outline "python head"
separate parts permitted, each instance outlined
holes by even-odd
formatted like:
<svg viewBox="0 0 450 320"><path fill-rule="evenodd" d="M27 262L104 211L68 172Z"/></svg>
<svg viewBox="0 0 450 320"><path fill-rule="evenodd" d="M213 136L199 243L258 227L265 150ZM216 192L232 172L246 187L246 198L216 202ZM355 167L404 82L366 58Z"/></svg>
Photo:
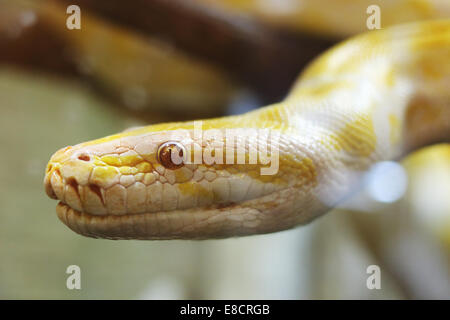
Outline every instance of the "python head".
<svg viewBox="0 0 450 320"><path fill-rule="evenodd" d="M299 195L298 182L303 184L302 197L308 194L307 187L314 183L315 171L313 162L287 157L288 150L278 149L280 141L273 132L243 127L231 119L219 126L212 121L194 122L157 125L129 130L119 134L61 149L53 155L47 165L44 181L46 193L50 198L59 200L56 210L59 219L75 232L88 237L115 239L189 239L220 238L272 232L289 228L300 222L297 210L292 204ZM215 127L229 127L233 130L215 129ZM302 222L311 217L302 215Z"/></svg>

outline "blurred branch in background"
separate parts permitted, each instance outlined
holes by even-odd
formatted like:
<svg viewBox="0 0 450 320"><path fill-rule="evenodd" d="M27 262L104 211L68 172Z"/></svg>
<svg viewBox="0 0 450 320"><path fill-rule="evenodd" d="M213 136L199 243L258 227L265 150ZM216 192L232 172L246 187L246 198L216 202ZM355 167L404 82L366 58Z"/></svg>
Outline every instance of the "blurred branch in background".
<svg viewBox="0 0 450 320"><path fill-rule="evenodd" d="M378 6L381 12L382 28L398 24L429 19L444 19L450 17L450 3L446 0L326 0L186 0L213 10L223 12L229 15L251 17L255 20L262 22L269 27L296 33L305 33L320 39L338 40L367 31L367 9L372 6Z"/></svg>
<svg viewBox="0 0 450 320"><path fill-rule="evenodd" d="M217 10L209 10L188 1L135 1L132 6L125 5L120 1L41 1L21 0L12 2L5 0L0 2L3 19L0 28L0 61L87 79L96 88L112 97L116 103L124 105L133 111L141 114L151 110L170 114L172 119L195 118L223 114L223 110L236 96L239 87L253 90L266 103L275 102L287 93L289 87L305 64L333 43L302 34L273 30L247 17L223 14ZM63 3L78 4L83 8L82 31L69 30L64 26L67 15ZM106 17L112 24L96 17L92 13Z"/></svg>
<svg viewBox="0 0 450 320"><path fill-rule="evenodd" d="M169 45L156 39L144 37L90 16L87 12L83 12L83 31L71 30L66 29L66 8L51 1L2 1L0 13L6 19L1 19L0 32L0 58L3 64L13 63L41 70L56 72L60 75L69 75L88 80L90 85L109 96L112 101L140 114L149 112L153 116L156 112L170 114L172 120L182 117L209 116L220 113L228 103L236 89L230 79L215 67L179 52Z"/></svg>
<svg viewBox="0 0 450 320"><path fill-rule="evenodd" d="M126 26L143 34L168 41L178 49L202 60L212 63L228 73L242 85L249 86L253 89L262 97L263 103L271 103L279 101L286 93L302 68L317 55L332 45L335 41L316 37L298 30L294 32L269 26L249 15L231 13L200 1L184 0L139 0L133 1L133 5L123 5L123 1L117 0L63 0L68 4L79 4L81 8L86 8L116 23Z"/></svg>

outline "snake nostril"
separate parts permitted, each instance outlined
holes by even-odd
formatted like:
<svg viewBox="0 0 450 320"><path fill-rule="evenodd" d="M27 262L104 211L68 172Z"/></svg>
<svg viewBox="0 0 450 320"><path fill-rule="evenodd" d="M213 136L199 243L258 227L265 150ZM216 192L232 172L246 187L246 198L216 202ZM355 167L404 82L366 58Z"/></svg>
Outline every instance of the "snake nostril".
<svg viewBox="0 0 450 320"><path fill-rule="evenodd" d="M80 154L78 157L79 160L84 161L90 161L91 159L89 155L87 154Z"/></svg>

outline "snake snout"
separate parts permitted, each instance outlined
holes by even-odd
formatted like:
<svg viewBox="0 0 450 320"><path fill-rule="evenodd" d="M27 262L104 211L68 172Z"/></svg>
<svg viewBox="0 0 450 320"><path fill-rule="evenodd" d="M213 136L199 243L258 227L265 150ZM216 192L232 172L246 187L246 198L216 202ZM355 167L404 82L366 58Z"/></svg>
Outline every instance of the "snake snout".
<svg viewBox="0 0 450 320"><path fill-rule="evenodd" d="M49 174L47 172L44 179L44 185L46 193L51 199L55 199L56 200L58 199L51 183L51 178Z"/></svg>
<svg viewBox="0 0 450 320"><path fill-rule="evenodd" d="M71 156L73 152L73 146L69 146L59 150L53 154L46 167L44 181L44 186L46 194L52 199L60 199L61 190L60 190L63 186L62 182L61 168L64 163L68 161Z"/></svg>

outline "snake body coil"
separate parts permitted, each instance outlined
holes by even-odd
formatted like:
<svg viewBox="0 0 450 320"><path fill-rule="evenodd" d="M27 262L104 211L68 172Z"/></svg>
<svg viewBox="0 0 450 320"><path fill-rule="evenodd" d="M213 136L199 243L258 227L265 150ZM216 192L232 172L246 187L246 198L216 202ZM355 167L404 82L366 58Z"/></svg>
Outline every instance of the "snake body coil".
<svg viewBox="0 0 450 320"><path fill-rule="evenodd" d="M326 212L357 188L365 171L377 161L399 158L412 150L431 143L450 140L450 21L435 21L410 24L367 33L340 44L317 59L301 76L286 99L280 103L241 115L202 121L202 138L195 135L195 122L173 123L154 125L61 149L52 156L47 167L44 182L47 195L60 201L57 207L58 217L74 231L86 236L116 239L205 239L273 232L303 224ZM268 140L262 138L260 129L270 129L270 136L279 137L270 148L269 156L277 152L277 170L272 174L260 174L268 163L194 163L171 167L159 156L160 146L168 142L183 147L194 146L218 159L229 154L240 154L235 147L228 148L222 156L210 151L225 146L226 129L245 129L248 134L236 137L246 141L244 152L264 149Z"/></svg>

